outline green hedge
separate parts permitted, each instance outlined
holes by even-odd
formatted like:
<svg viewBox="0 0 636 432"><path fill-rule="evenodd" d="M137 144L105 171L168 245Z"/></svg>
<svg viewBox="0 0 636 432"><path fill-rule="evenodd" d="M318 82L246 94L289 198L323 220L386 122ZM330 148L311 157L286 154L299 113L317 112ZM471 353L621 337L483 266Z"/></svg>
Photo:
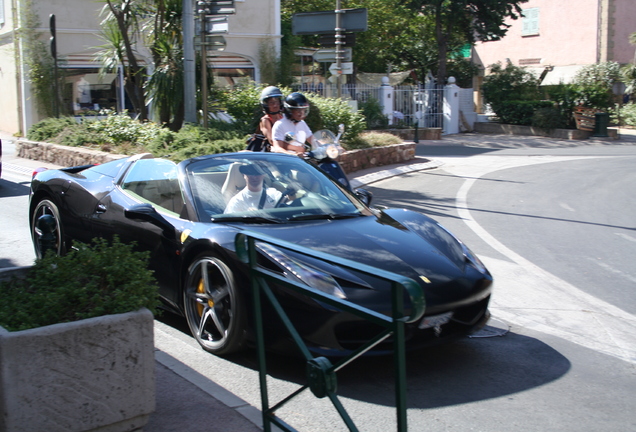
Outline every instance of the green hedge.
<svg viewBox="0 0 636 432"><path fill-rule="evenodd" d="M501 122L508 124L529 126L533 124L533 118L536 111L540 109L553 107L553 103L549 101L508 101L504 102L500 102L496 105L492 107Z"/></svg>
<svg viewBox="0 0 636 432"><path fill-rule="evenodd" d="M0 283L0 325L10 331L15 331L106 315L136 311L144 307L155 313L159 301L157 284L152 272L147 268L149 253L133 251L133 245L125 245L115 238L111 245L105 239L95 239L92 245L74 243L76 247L63 257L50 252L29 269L27 279L14 279L9 282Z"/></svg>

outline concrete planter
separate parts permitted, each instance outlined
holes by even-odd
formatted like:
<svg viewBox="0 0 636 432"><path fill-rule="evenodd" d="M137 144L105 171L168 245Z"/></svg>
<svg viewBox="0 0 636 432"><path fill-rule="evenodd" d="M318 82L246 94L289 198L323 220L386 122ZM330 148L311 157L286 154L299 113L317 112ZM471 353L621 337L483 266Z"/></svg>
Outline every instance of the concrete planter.
<svg viewBox="0 0 636 432"><path fill-rule="evenodd" d="M153 314L148 310L142 309L136 312L105 316L10 333L0 326L0 430L8 432L36 431L59 432L84 431L117 432L141 430L155 408L155 395Z"/></svg>

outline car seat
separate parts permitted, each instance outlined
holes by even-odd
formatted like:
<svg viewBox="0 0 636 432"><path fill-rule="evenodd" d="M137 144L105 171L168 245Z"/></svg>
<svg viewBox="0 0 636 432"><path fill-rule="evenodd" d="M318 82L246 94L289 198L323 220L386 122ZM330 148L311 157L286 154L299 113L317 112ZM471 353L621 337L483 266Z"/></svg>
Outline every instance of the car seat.
<svg viewBox="0 0 636 432"><path fill-rule="evenodd" d="M244 177L242 173L240 173L239 168L242 164L239 162L235 162L230 165L229 170L221 190L226 203L227 204L229 200L246 186L246 182Z"/></svg>

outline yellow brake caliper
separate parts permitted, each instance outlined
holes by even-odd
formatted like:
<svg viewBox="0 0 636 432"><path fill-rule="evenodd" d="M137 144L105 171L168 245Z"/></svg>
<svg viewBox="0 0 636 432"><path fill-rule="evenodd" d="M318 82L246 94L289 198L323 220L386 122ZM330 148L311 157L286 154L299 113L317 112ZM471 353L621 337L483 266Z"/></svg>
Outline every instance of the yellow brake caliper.
<svg viewBox="0 0 636 432"><path fill-rule="evenodd" d="M198 285L197 289L197 293L202 294L206 293L205 292L205 287L203 278L201 278ZM197 308L199 316L202 316L204 307L202 304L198 303ZM208 306L211 308L215 307L214 306L214 302L212 299L208 299Z"/></svg>

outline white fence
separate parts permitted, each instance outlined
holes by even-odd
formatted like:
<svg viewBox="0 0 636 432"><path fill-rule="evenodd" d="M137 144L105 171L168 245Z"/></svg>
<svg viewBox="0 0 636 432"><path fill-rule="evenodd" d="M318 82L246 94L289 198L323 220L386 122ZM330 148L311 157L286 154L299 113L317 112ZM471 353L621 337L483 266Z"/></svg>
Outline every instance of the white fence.
<svg viewBox="0 0 636 432"><path fill-rule="evenodd" d="M391 125L399 127L442 128L443 133L457 133L460 129L473 126L476 116L472 99L473 89L462 89L452 84L445 87L432 88L425 86L410 85L393 87L389 86L376 87L360 84L343 84L341 88L341 97L356 101L358 106L372 99L378 100ZM300 91L317 93L327 97L337 97L337 86L329 84L318 86L306 86L296 89Z"/></svg>

